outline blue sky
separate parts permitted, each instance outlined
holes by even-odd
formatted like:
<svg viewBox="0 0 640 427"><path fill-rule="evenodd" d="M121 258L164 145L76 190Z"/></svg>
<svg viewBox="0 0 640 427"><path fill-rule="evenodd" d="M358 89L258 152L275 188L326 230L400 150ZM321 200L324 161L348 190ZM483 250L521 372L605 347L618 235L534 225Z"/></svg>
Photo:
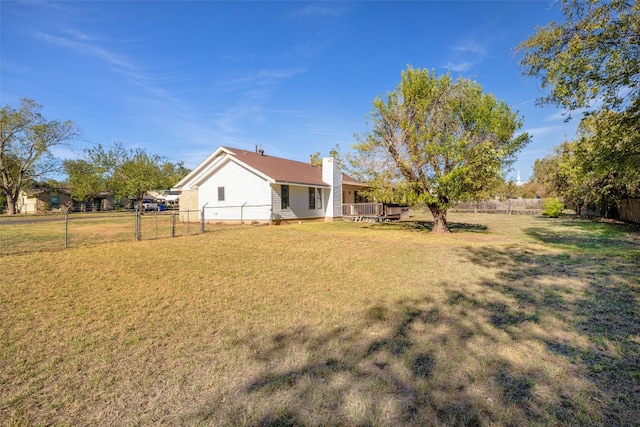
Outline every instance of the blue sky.
<svg viewBox="0 0 640 427"><path fill-rule="evenodd" d="M1 105L18 106L20 97L32 98L42 105L46 119L74 120L82 130L82 138L55 153L62 158L78 158L84 149L100 144L107 146L119 141L131 148L140 147L193 168L220 145L254 150L257 143L269 154L304 161L317 151L325 155L338 143L343 152L368 129L365 116L371 111L373 98L394 89L407 65L472 79L524 116L524 130L532 134L532 142L522 151L509 177L514 178L518 169L524 181L531 175L533 162L549 153L552 147L573 136L577 120L566 123L557 108L535 106L535 99L543 94L538 81L521 76L514 48L538 27L561 18L557 3L546 1L406 1L313 2L293 1L258 2L202 1L0 1L0 87Z"/></svg>

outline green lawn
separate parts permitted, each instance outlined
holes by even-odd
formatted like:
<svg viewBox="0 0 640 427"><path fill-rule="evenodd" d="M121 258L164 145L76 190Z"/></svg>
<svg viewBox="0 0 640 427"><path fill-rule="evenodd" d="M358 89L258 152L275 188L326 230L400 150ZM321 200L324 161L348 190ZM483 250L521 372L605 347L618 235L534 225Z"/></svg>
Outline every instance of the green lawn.
<svg viewBox="0 0 640 427"><path fill-rule="evenodd" d="M593 425L640 425L640 232L625 226L564 217L556 219L514 215L450 214L453 235L431 235L427 215L417 214L410 221L393 224L325 223L214 228L201 235L144 241L116 242L49 252L24 252L0 256L0 425L124 425L309 426L330 425L367 426L470 425L474 426Z"/></svg>

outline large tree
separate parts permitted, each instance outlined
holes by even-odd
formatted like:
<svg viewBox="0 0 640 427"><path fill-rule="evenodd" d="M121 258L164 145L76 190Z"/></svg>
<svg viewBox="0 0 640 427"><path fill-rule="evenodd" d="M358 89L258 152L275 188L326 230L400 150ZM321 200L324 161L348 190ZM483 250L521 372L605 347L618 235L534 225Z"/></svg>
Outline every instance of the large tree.
<svg viewBox="0 0 640 427"><path fill-rule="evenodd" d="M56 120L48 121L40 114L42 106L29 99L22 99L18 110L8 105L0 109L0 189L6 198L7 206L7 213L11 215L16 213L16 204L21 189L29 185L51 173L60 169L60 162L51 154L51 148L65 143L78 135L78 131L71 121L60 122Z"/></svg>
<svg viewBox="0 0 640 427"><path fill-rule="evenodd" d="M638 197L640 184L640 4L634 1L561 0L560 4L564 18L564 22L551 22L519 45L520 64L525 75L541 78L542 87L550 91L538 100L540 104L554 104L568 112L582 112L578 138L569 145L563 145L557 153L562 164L572 171L574 189L565 188L561 191L565 196L571 194L583 203L596 203L602 209L607 203L613 204L622 197Z"/></svg>
<svg viewBox="0 0 640 427"><path fill-rule="evenodd" d="M594 124L591 120L587 119L582 121L577 139L564 142L555 148L554 153L536 161L534 165L534 180L545 188L550 195L561 197L565 205L574 209L579 215L586 210L591 210L595 209L601 213L606 213L622 199L640 196L640 182L638 174L639 168L632 169L627 166L627 160L621 160L617 165L609 163L611 152L608 146L600 142L597 133L600 129L595 129L590 125Z"/></svg>
<svg viewBox="0 0 640 427"><path fill-rule="evenodd" d="M622 198L640 197L640 123L626 124L626 113L619 113L607 110L603 110L595 114L589 115L582 120L578 129L578 138L575 143L576 147L576 158L585 173L590 173L601 178L608 177L608 182L606 190L609 194L608 201L614 204Z"/></svg>
<svg viewBox="0 0 640 427"><path fill-rule="evenodd" d="M567 110L585 109L589 111L603 109L637 114L640 108L640 5L634 1L616 0L559 0L565 22L551 22L519 45L516 49L521 56L520 64L525 75L541 78L543 88L550 89L548 94L538 100L542 103L553 103Z"/></svg>
<svg viewBox="0 0 640 427"><path fill-rule="evenodd" d="M514 160L517 153L530 139L526 133L514 135L523 123L506 103L483 91L477 83L464 79L453 81L449 74L438 77L434 72L409 67L401 74L401 81L393 92L389 92L385 100L379 95L373 102L374 107L369 117L374 128L352 145L356 152L349 160L362 179L371 183L370 195L381 201L426 205L434 216L433 232L449 232L446 217L447 210L452 203L479 197L500 183L505 166Z"/></svg>

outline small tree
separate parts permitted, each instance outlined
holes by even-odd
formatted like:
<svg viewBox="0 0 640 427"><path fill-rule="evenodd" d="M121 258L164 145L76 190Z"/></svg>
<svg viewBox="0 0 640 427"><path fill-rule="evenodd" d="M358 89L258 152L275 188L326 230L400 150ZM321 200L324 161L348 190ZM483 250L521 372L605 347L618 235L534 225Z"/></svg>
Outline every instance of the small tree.
<svg viewBox="0 0 640 427"><path fill-rule="evenodd" d="M386 101L379 95L373 102L374 108L370 116L374 128L352 146L357 152L350 159L350 163L361 178L371 184L370 195L381 201L427 205L434 218L433 232L449 232L446 218L447 208L456 201L474 199L486 194L503 180L502 173L504 166L513 161L517 152L529 141L527 133L513 136L523 123L503 101L498 101L492 94L485 94L477 83L464 79L453 82L449 74L439 77L434 73L409 67L402 74L400 83L393 92L388 93Z"/></svg>
<svg viewBox="0 0 640 427"><path fill-rule="evenodd" d="M106 189L106 183L103 175L98 165L93 164L86 160L82 159L76 160L64 160L63 166L68 176L73 199L77 201L89 201L93 202L96 196Z"/></svg>
<svg viewBox="0 0 640 427"><path fill-rule="evenodd" d="M16 213L16 203L21 189L44 177L49 173L59 170L60 162L51 153L50 148L63 144L77 136L78 132L72 122L48 121L38 111L43 107L32 100L22 98L20 107L15 109L7 105L0 110L0 189L7 201L7 213L11 215Z"/></svg>
<svg viewBox="0 0 640 427"><path fill-rule="evenodd" d="M127 150L122 143L117 143L108 150L100 145L96 147L85 151L85 159L66 163L71 183L76 182L80 184L78 191L74 193L74 197L91 197L103 190L108 190L118 198L136 199L140 210L143 198L148 191L159 189L168 189L177 182L189 172L181 162L175 164L166 161L164 157L148 153L142 148Z"/></svg>
<svg viewBox="0 0 640 427"><path fill-rule="evenodd" d="M552 197L546 199L543 203L543 215L547 217L558 218L561 214L564 208L563 204L559 200L558 198Z"/></svg>

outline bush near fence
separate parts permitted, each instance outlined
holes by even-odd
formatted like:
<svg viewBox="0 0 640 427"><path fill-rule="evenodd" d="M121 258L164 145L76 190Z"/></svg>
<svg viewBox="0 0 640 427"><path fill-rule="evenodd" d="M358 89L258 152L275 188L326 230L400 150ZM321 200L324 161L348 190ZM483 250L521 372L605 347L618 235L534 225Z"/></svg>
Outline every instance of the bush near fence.
<svg viewBox="0 0 640 427"><path fill-rule="evenodd" d="M458 202L454 207L449 210L452 212L494 213L519 214L537 215L541 214L543 207L543 199L508 199L506 200L489 200L462 202Z"/></svg>

